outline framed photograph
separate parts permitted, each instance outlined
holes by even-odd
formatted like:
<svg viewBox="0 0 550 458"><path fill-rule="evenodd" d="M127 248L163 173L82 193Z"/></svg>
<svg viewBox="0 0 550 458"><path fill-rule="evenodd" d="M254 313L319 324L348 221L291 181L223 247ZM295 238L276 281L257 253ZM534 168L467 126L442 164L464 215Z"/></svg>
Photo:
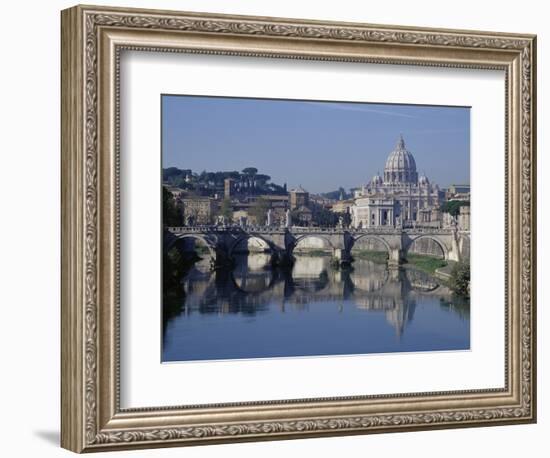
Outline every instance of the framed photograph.
<svg viewBox="0 0 550 458"><path fill-rule="evenodd" d="M62 11L62 447L80 452L536 422L536 161L536 37L531 35L82 6Z"/></svg>

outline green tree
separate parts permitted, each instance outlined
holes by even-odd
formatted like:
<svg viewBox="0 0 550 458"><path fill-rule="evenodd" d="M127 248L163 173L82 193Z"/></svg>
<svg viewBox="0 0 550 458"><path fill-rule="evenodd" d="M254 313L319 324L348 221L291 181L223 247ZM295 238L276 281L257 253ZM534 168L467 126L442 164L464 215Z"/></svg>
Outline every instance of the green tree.
<svg viewBox="0 0 550 458"><path fill-rule="evenodd" d="M465 206L469 206L470 204L469 202L465 201L448 201L444 203L443 203L441 207L441 211L444 213L448 213L455 217L459 214L460 210L460 207Z"/></svg>
<svg viewBox="0 0 550 458"><path fill-rule="evenodd" d="M256 174L255 177L256 181L257 180L261 186L265 186L268 181L271 180L271 176L264 174Z"/></svg>
<svg viewBox="0 0 550 458"><path fill-rule="evenodd" d="M322 226L335 226L338 221L339 214L337 214L332 211L325 208L321 205L313 203L310 203L310 207L312 210L312 216L313 220L317 225Z"/></svg>
<svg viewBox="0 0 550 458"><path fill-rule="evenodd" d="M205 180L206 184L215 183L216 179L216 173L212 172L207 172L205 175Z"/></svg>
<svg viewBox="0 0 550 458"><path fill-rule="evenodd" d="M175 178L185 177L192 174L192 170L190 169L180 169L176 167L169 167L163 169L163 181L168 181L168 182Z"/></svg>
<svg viewBox="0 0 550 458"><path fill-rule="evenodd" d="M262 197L259 197L249 211L249 215L254 218L257 224L262 225L266 223L267 213L268 209L270 208L270 204L268 200Z"/></svg>
<svg viewBox="0 0 550 458"><path fill-rule="evenodd" d="M163 224L165 227L172 226L182 226L182 214L181 210L177 205L171 193L163 186L163 197L162 195L163 203Z"/></svg>
<svg viewBox="0 0 550 458"><path fill-rule="evenodd" d="M465 297L469 297L470 271L470 267L469 263L459 262L453 268L451 272L450 286L453 292L458 295Z"/></svg>
<svg viewBox="0 0 550 458"><path fill-rule="evenodd" d="M243 168L242 173L250 177L254 177L257 174L258 170L257 168L253 167L248 167L244 169Z"/></svg>
<svg viewBox="0 0 550 458"><path fill-rule="evenodd" d="M329 199L338 200L339 200L341 196L343 199L347 199L352 196L352 192L348 193L344 188L340 186L337 190L320 194L324 197Z"/></svg>

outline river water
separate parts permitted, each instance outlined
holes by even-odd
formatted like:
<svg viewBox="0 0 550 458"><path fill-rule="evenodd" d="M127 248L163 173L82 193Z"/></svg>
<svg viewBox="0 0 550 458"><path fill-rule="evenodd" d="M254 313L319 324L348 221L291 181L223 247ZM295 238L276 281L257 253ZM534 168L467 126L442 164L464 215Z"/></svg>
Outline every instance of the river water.
<svg viewBox="0 0 550 458"><path fill-rule="evenodd" d="M470 349L470 324L469 301L452 296L449 290L428 274L414 269L390 270L385 266L363 259L356 259L351 270L333 269L329 256L297 256L291 272L270 268L268 254L257 253L239 256L233 269L210 271L208 259L196 262L183 280L181 286L164 292L162 361L178 361L363 354L376 353L454 350Z"/></svg>

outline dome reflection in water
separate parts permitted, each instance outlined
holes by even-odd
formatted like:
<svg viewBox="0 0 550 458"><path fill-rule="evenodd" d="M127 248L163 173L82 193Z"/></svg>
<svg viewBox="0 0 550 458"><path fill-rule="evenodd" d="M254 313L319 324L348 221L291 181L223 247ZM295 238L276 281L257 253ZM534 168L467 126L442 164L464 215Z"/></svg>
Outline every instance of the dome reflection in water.
<svg viewBox="0 0 550 458"><path fill-rule="evenodd" d="M349 270L333 268L330 256L297 255L293 267L287 270L272 267L271 254L259 252L236 255L233 268L210 271L208 257L194 263L178 286L164 292L164 308L163 361L176 361L332 355L449 350L465 350L470 349L469 302L456 297L434 277L422 271L409 269L389 270L385 264L357 258Z"/></svg>

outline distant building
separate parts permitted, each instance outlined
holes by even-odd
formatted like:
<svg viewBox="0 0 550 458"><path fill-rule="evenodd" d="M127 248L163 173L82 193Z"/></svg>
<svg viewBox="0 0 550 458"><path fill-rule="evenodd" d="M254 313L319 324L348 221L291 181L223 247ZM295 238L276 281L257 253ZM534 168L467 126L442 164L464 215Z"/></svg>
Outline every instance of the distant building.
<svg viewBox="0 0 550 458"><path fill-rule="evenodd" d="M166 185L165 183L164 187L168 190L175 200L179 199L185 195L185 191L182 189L174 186Z"/></svg>
<svg viewBox="0 0 550 458"><path fill-rule="evenodd" d="M469 202L470 200L470 193L466 194L458 193L460 194L456 194L451 197L448 198L449 201L464 201Z"/></svg>
<svg viewBox="0 0 550 458"><path fill-rule="evenodd" d="M248 201L254 201L261 197L265 201L269 202L271 208L282 208L286 209L289 205L289 195L281 195L277 194L269 195L270 194L249 198Z"/></svg>
<svg viewBox="0 0 550 458"><path fill-rule="evenodd" d="M345 200L339 200L335 202L331 205L331 211L335 213L345 213L350 212L355 203L355 199L349 199Z"/></svg>
<svg viewBox="0 0 550 458"><path fill-rule="evenodd" d="M352 225L357 228L384 226L396 226L396 221L399 217L399 212L398 201L393 198L388 198L373 196L356 199L355 204L352 208Z"/></svg>
<svg viewBox="0 0 550 458"><path fill-rule="evenodd" d="M470 192L470 185L468 184L464 184L462 185L458 184L454 184L450 186L449 185L448 191L451 195L460 194L469 194Z"/></svg>
<svg viewBox="0 0 550 458"><path fill-rule="evenodd" d="M309 193L300 186L290 191L290 209L293 210L299 207L309 207Z"/></svg>
<svg viewBox="0 0 550 458"><path fill-rule="evenodd" d="M330 199L319 195L314 194L310 194L309 199L310 204L315 204L330 210L335 202L335 200L334 199Z"/></svg>
<svg viewBox="0 0 550 458"><path fill-rule="evenodd" d="M180 200L183 205L183 216L186 225L200 225L212 223L213 218L218 206L215 200L209 197L195 196L188 196Z"/></svg>
<svg viewBox="0 0 550 458"><path fill-rule="evenodd" d="M447 200L452 201L470 201L470 185L451 185L446 191L445 195Z"/></svg>
<svg viewBox="0 0 550 458"><path fill-rule="evenodd" d="M312 224L313 218L313 213L311 209L303 205L296 208L292 211L292 215L293 223L294 224L302 226L308 226Z"/></svg>
<svg viewBox="0 0 550 458"><path fill-rule="evenodd" d="M277 226L283 226L286 218L286 211L289 207L289 195L275 195L267 195L249 196L239 199L232 199L233 221L239 223L243 217L248 224L258 224L255 218L251 216L252 210L257 204L258 200L260 199L267 204L267 209L271 210L271 215L272 225Z"/></svg>
<svg viewBox="0 0 550 458"><path fill-rule="evenodd" d="M436 211L444 197L437 184L430 183L427 177L418 174L414 157L406 148L404 140L401 136L395 148L389 155L385 165L383 177L375 175L369 183L355 191L355 204L351 207L352 227L360 227L395 226L420 223L438 223L433 218L440 214Z"/></svg>
<svg viewBox="0 0 550 458"><path fill-rule="evenodd" d="M235 182L236 181L231 178L226 178L224 181L224 198L228 199L232 197L234 193L235 187Z"/></svg>

